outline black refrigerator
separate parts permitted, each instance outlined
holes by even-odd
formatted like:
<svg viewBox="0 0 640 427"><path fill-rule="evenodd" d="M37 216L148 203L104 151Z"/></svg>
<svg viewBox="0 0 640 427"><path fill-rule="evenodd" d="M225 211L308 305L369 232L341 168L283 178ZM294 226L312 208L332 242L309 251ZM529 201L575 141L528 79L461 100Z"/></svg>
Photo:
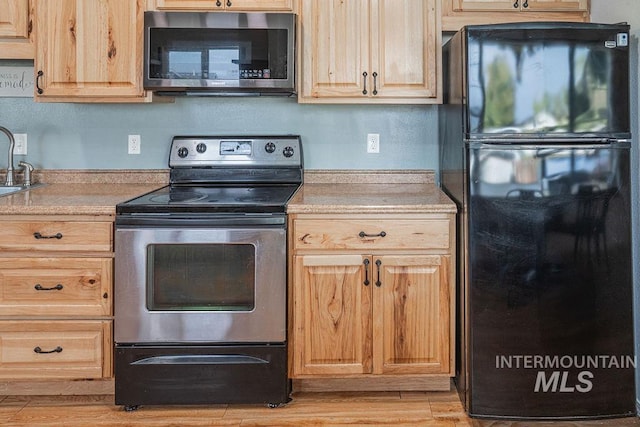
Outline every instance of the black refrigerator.
<svg viewBox="0 0 640 427"><path fill-rule="evenodd" d="M472 417L523 419L580 419L630 416L635 414L631 241L629 75L629 27L625 25L538 22L464 27L443 46L443 74L444 102L439 108L440 186L458 205L457 337L456 384L465 408Z"/></svg>

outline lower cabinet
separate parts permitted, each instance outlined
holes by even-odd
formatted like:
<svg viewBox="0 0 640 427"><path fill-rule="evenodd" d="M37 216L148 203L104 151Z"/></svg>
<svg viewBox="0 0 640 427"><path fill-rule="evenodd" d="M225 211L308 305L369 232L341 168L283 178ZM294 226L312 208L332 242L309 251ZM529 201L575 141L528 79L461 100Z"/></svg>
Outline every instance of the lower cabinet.
<svg viewBox="0 0 640 427"><path fill-rule="evenodd" d="M295 342L300 346L294 366L296 374L428 374L449 372L449 293L448 278L450 260L448 256L408 255L386 256L334 255L306 255L295 257L295 279L297 286Z"/></svg>
<svg viewBox="0 0 640 427"><path fill-rule="evenodd" d="M112 299L113 277L113 218L109 216L8 216L0 216L0 263L0 379L7 394L19 394L58 394L91 393L91 387L103 393L113 386L95 380L113 378ZM29 381L40 382L30 389ZM59 380L70 380L65 387ZM50 385L41 383L51 379ZM83 385L81 380L90 380Z"/></svg>
<svg viewBox="0 0 640 427"><path fill-rule="evenodd" d="M395 389L394 380L400 386L418 378L440 380L436 389L447 388L454 371L453 322L454 295L452 286L454 270L452 253L453 220L445 214L399 217L394 220L372 217L337 216L323 218L315 215L310 217L301 214L290 219L292 262L290 296L290 376L296 380L333 379L352 380L356 389L359 380L382 380L384 388Z"/></svg>
<svg viewBox="0 0 640 427"><path fill-rule="evenodd" d="M85 379L98 379L111 375L112 356L111 321L91 321L55 320L53 321L0 321L0 379L68 379L72 378Z"/></svg>

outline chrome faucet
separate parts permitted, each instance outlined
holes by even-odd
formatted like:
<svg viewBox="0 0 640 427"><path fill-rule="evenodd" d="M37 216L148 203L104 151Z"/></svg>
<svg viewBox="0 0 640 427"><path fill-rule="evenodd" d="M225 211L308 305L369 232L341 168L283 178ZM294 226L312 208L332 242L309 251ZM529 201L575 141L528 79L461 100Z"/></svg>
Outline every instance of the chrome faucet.
<svg viewBox="0 0 640 427"><path fill-rule="evenodd" d="M14 177L13 156L15 144L15 140L13 134L7 128L0 126L0 131L6 134L9 139L10 144L9 147L8 156L7 173L5 182L5 186L12 186L14 183Z"/></svg>

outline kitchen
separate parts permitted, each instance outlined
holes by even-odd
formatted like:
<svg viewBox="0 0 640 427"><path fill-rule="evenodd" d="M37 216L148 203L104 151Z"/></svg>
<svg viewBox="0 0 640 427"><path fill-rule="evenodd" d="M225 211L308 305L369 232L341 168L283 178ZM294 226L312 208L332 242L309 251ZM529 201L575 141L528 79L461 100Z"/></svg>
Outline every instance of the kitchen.
<svg viewBox="0 0 640 427"><path fill-rule="evenodd" d="M174 103L145 105L109 104L58 104L36 103L27 98L5 98L0 101L2 108L2 123L17 133L29 133L29 151L26 159L40 169L166 169L168 142L173 135L196 132L217 134L266 132L271 134L286 133L300 134L305 142L305 170L438 170L437 140L430 138L437 125L437 110L434 106L396 105L314 105L298 104L292 99L265 98L233 99L179 98ZM637 6L631 2L616 2L617 7L612 7L611 3L594 0L592 4L592 21L615 22L631 19ZM128 134L141 134L141 155L128 155L125 147ZM379 133L381 154L366 154L365 139L368 133ZM637 114L633 114L633 129L637 129ZM637 26L632 22L632 35L637 34ZM633 166L637 172L637 156L633 156ZM637 112L637 95L633 100ZM631 87L637 88L637 81Z"/></svg>

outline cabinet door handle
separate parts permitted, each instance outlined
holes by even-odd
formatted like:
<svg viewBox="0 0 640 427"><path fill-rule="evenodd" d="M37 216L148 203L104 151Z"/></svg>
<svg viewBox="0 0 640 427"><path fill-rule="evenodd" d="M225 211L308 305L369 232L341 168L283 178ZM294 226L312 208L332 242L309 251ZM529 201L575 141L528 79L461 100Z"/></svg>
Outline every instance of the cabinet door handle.
<svg viewBox="0 0 640 427"><path fill-rule="evenodd" d="M36 353L40 354L44 354L59 353L63 351L63 348L59 346L58 346L54 349L49 351L45 351L41 349L41 347L37 346L39 347L35 347L33 351Z"/></svg>
<svg viewBox="0 0 640 427"><path fill-rule="evenodd" d="M360 238L369 237L384 237L386 236L386 232L384 231L379 232L381 233L375 234L368 234L363 231L360 231L358 235Z"/></svg>
<svg viewBox="0 0 640 427"><path fill-rule="evenodd" d="M220 0L217 0L216 2L216 6L218 7L222 6L222 4Z"/></svg>
<svg viewBox="0 0 640 427"><path fill-rule="evenodd" d="M375 283L377 287L381 287L382 284L380 278L380 273L381 275L380 269L381 271L380 267L382 263L378 258L375 263L377 267L377 279Z"/></svg>
<svg viewBox="0 0 640 427"><path fill-rule="evenodd" d="M368 93L366 87L368 73L366 71L362 73L363 79L363 89L362 94L365 95Z"/></svg>
<svg viewBox="0 0 640 427"><path fill-rule="evenodd" d="M58 240L63 238L63 235L60 233L58 233L54 235L49 235L47 236L43 235L39 232L34 232L33 235L35 239L58 239Z"/></svg>
<svg viewBox="0 0 640 427"><path fill-rule="evenodd" d="M363 262L363 263L365 267L365 279L363 283L366 287L367 286L370 284L369 275L369 266L370 262L369 259L365 259Z"/></svg>
<svg viewBox="0 0 640 427"><path fill-rule="evenodd" d="M230 0L226 0L228 1L226 3L227 7L231 7L232 6L232 2Z"/></svg>
<svg viewBox="0 0 640 427"><path fill-rule="evenodd" d="M39 70L37 74L36 81L36 87L38 95L43 93L43 89L40 86L40 80L43 76L43 71Z"/></svg>
<svg viewBox="0 0 640 427"><path fill-rule="evenodd" d="M60 290L61 290L65 287L61 284L57 284L56 286L47 288L43 287L41 284L37 284L33 287L37 290L40 291Z"/></svg>
<svg viewBox="0 0 640 427"><path fill-rule="evenodd" d="M377 72L373 72L372 77L373 75L373 95L377 95L378 94L377 87L377 78L378 74Z"/></svg>
<svg viewBox="0 0 640 427"><path fill-rule="evenodd" d="M525 8L528 8L528 0L525 0L523 4L524 9Z"/></svg>
<svg viewBox="0 0 640 427"><path fill-rule="evenodd" d="M516 10L519 6L519 4L518 0L516 0L513 5L513 6Z"/></svg>

